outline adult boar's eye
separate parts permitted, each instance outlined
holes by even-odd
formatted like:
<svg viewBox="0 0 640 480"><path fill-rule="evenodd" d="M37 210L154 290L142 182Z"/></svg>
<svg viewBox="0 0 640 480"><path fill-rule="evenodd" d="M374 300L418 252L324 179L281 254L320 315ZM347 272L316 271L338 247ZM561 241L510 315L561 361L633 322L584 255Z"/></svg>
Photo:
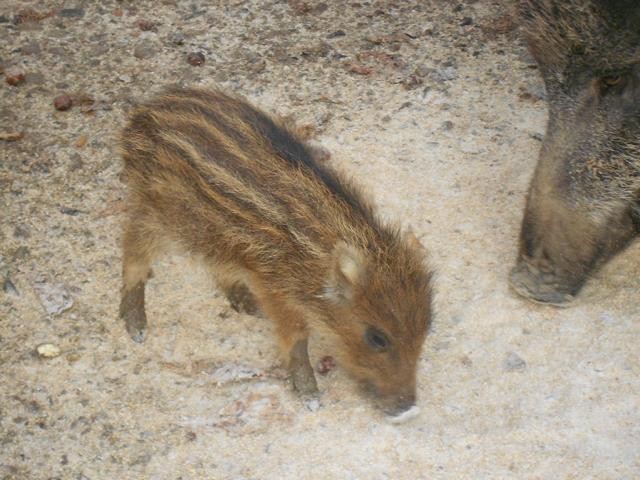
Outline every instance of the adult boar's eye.
<svg viewBox="0 0 640 480"><path fill-rule="evenodd" d="M600 84L600 90L602 94L610 93L615 88L623 87L625 83L625 79L624 75L612 75L608 76L601 77L599 82Z"/></svg>
<svg viewBox="0 0 640 480"><path fill-rule="evenodd" d="M613 86L619 84L622 80L622 76L620 75L616 75L618 76L611 76L603 77L602 80L603 83L608 86Z"/></svg>
<svg viewBox="0 0 640 480"><path fill-rule="evenodd" d="M600 90L600 95L610 95L616 93L621 93L624 89L627 82L627 77L623 74L618 75L608 75L601 77L597 80L598 89Z"/></svg>
<svg viewBox="0 0 640 480"><path fill-rule="evenodd" d="M372 348L379 351L383 351L387 350L390 345L390 341L384 333L377 329L373 327L368 327L365 333L365 340L368 345Z"/></svg>

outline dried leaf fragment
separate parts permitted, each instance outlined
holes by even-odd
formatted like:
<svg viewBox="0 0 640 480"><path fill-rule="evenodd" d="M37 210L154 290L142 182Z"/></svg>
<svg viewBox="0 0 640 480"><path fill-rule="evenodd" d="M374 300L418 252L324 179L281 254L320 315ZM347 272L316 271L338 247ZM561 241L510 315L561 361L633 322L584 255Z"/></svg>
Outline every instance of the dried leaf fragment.
<svg viewBox="0 0 640 480"><path fill-rule="evenodd" d="M369 75L373 72L373 68L370 67L365 65L353 62L352 62L348 64L347 65L347 69L349 72L361 75Z"/></svg>
<svg viewBox="0 0 640 480"><path fill-rule="evenodd" d="M25 136L23 132L0 132L0 140L7 141L16 141L21 139Z"/></svg>

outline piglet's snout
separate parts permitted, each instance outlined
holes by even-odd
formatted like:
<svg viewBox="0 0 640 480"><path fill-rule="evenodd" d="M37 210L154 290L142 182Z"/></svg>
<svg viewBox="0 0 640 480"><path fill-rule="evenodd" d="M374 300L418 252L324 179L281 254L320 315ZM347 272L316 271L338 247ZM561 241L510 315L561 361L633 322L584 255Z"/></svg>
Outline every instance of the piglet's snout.
<svg viewBox="0 0 640 480"><path fill-rule="evenodd" d="M391 416L395 416L400 415L409 410L416 407L416 395L412 393L392 397L387 399L387 401L383 402L383 408L386 413Z"/></svg>

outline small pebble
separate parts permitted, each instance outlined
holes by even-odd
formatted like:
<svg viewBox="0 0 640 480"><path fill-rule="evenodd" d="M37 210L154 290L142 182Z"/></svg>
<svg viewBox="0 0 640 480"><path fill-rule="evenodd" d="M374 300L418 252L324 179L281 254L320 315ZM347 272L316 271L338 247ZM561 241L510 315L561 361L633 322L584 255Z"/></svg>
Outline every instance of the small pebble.
<svg viewBox="0 0 640 480"><path fill-rule="evenodd" d="M313 13L316 14L320 14L324 12L328 9L328 5L326 3L322 2L317 4L316 4L314 8L313 9Z"/></svg>
<svg viewBox="0 0 640 480"><path fill-rule="evenodd" d="M46 79L46 78L42 73L38 72L28 72L25 80L28 84L33 85L41 85L45 83Z"/></svg>
<svg viewBox="0 0 640 480"><path fill-rule="evenodd" d="M74 302L70 292L63 284L34 283L34 287L37 293L41 303L48 315L57 315L69 309L73 306Z"/></svg>
<svg viewBox="0 0 640 480"><path fill-rule="evenodd" d="M65 358L69 363L73 363L79 360L80 359L80 355L76 353L68 353Z"/></svg>
<svg viewBox="0 0 640 480"><path fill-rule="evenodd" d="M23 83L25 79L25 75L23 72L15 71L16 70L12 71L8 70L6 74L6 78L5 79L6 83L12 86L17 86Z"/></svg>
<svg viewBox="0 0 640 480"><path fill-rule="evenodd" d="M612 325L616 323L616 320L614 316L609 313L602 313L600 316L600 321L607 325Z"/></svg>
<svg viewBox="0 0 640 480"><path fill-rule="evenodd" d="M412 73L403 78L400 82L406 90L411 90L417 88L423 84L423 81L418 74Z"/></svg>
<svg viewBox="0 0 640 480"><path fill-rule="evenodd" d="M312 7L310 3L306 1L300 0L289 0L288 3L289 6L293 11L296 15L304 15L309 13L312 11Z"/></svg>
<svg viewBox="0 0 640 480"><path fill-rule="evenodd" d="M526 369L527 365L525 361L520 356L513 352L507 352L505 359L503 362L503 366L506 371L518 371Z"/></svg>
<svg viewBox="0 0 640 480"><path fill-rule="evenodd" d="M30 252L28 247L24 245L22 245L15 250L13 254L13 259L16 260L22 260L26 258L30 255Z"/></svg>
<svg viewBox="0 0 640 480"><path fill-rule="evenodd" d="M140 30L145 31L150 31L155 29L155 23L151 21L145 19L141 19L136 22L136 24Z"/></svg>
<svg viewBox="0 0 640 480"><path fill-rule="evenodd" d="M60 10L59 14L61 17L68 18L80 18L84 16L85 15L85 11L81 8L68 8Z"/></svg>
<svg viewBox="0 0 640 480"><path fill-rule="evenodd" d="M448 131L452 129L454 125L453 122L449 121L444 121L441 125L441 129L445 131Z"/></svg>
<svg viewBox="0 0 640 480"><path fill-rule="evenodd" d="M202 66L205 62L205 55L200 52L191 52L187 57L187 61L190 65L195 66Z"/></svg>
<svg viewBox="0 0 640 480"><path fill-rule="evenodd" d="M346 35L346 33L342 30L337 30L335 31L330 33L325 37L328 39L336 38L341 37Z"/></svg>
<svg viewBox="0 0 640 480"><path fill-rule="evenodd" d="M45 343L38 345L36 349L39 356L43 358L54 358L60 355L61 351L58 347L50 343Z"/></svg>
<svg viewBox="0 0 640 480"><path fill-rule="evenodd" d="M453 80L457 78L457 72L456 67L448 66L443 68L436 70L433 76L435 81L449 81Z"/></svg>
<svg viewBox="0 0 640 480"><path fill-rule="evenodd" d="M461 364L466 367L471 367L473 366L473 362L467 355L463 355L460 359Z"/></svg>
<svg viewBox="0 0 640 480"><path fill-rule="evenodd" d="M29 228L24 224L17 224L14 228L14 233L13 233L16 238L21 238L25 239L30 238L31 234Z"/></svg>
<svg viewBox="0 0 640 480"><path fill-rule="evenodd" d="M73 102L70 96L66 94L62 94L55 97L53 103L55 108L60 111L65 111L71 108L73 104Z"/></svg>
<svg viewBox="0 0 640 480"><path fill-rule="evenodd" d="M152 41L147 40L143 40L138 42L134 48L134 57L141 59L147 59L153 57L157 51L155 45Z"/></svg>
<svg viewBox="0 0 640 480"><path fill-rule="evenodd" d="M174 32L169 38L169 40L172 44L177 45L183 45L185 41L185 35L181 32Z"/></svg>
<svg viewBox="0 0 640 480"><path fill-rule="evenodd" d="M78 138L74 143L74 146L77 148L84 148L87 143L88 139L89 138L85 135L83 135L79 137Z"/></svg>
<svg viewBox="0 0 640 480"><path fill-rule="evenodd" d="M34 41L32 41L22 46L21 51L23 54L28 55L38 54L41 52L41 48L38 42Z"/></svg>
<svg viewBox="0 0 640 480"><path fill-rule="evenodd" d="M254 59L250 59L248 64L247 66L249 71L253 73L259 73L265 70L266 66L266 61L265 61L259 57Z"/></svg>
<svg viewBox="0 0 640 480"><path fill-rule="evenodd" d="M318 411L320 409L321 405L320 401L316 398L306 400L305 405L306 407L309 411L314 412Z"/></svg>
<svg viewBox="0 0 640 480"><path fill-rule="evenodd" d="M542 141L544 138L544 134L535 132L533 133L531 133L530 136L531 138L537 141Z"/></svg>
<svg viewBox="0 0 640 480"><path fill-rule="evenodd" d="M75 216L82 212L78 209L66 207L61 207L60 210L60 212L67 215L74 216Z"/></svg>
<svg viewBox="0 0 640 480"><path fill-rule="evenodd" d="M10 293L17 296L19 295L19 293L17 289L9 277L7 276L4 281L3 286L3 290L6 294Z"/></svg>

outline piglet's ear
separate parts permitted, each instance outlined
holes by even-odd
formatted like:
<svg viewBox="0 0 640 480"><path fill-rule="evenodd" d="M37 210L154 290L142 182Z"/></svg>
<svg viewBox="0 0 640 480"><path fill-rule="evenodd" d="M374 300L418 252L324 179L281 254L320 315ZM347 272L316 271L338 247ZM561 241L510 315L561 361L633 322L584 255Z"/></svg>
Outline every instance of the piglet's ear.
<svg viewBox="0 0 640 480"><path fill-rule="evenodd" d="M411 248L423 253L427 251L415 234L412 227L410 226L405 234L405 238L410 247Z"/></svg>
<svg viewBox="0 0 640 480"><path fill-rule="evenodd" d="M337 303L345 302L352 299L356 286L363 281L366 268L365 256L359 249L340 241L334 248L332 255L332 267L329 273L329 276L326 294L327 298Z"/></svg>

